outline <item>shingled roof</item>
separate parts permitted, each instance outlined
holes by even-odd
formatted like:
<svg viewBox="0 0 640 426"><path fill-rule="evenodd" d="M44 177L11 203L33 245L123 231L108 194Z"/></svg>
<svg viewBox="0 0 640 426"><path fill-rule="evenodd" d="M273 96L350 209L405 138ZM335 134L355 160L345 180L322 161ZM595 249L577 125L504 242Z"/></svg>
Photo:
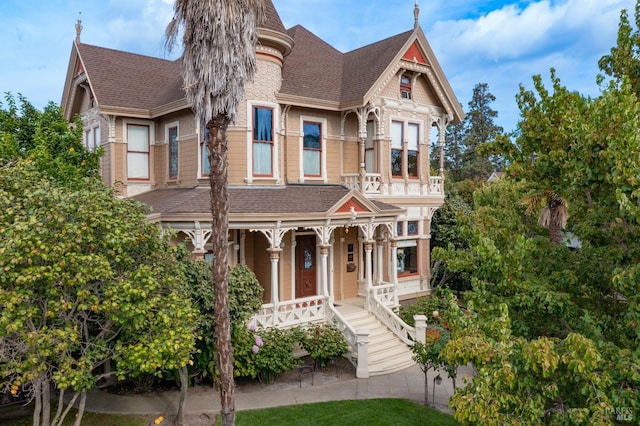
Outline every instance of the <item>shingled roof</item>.
<svg viewBox="0 0 640 426"><path fill-rule="evenodd" d="M83 66L87 73L95 98L101 107L109 106L145 109L150 109L182 98L185 93L181 90L182 82L180 60L172 61L85 44L77 42L77 47Z"/></svg>
<svg viewBox="0 0 640 426"><path fill-rule="evenodd" d="M344 103L362 103L367 93L375 84L416 31L414 29L346 53L340 52L299 24L286 31L272 0L265 3L265 21L260 24L260 28L281 33L294 41L293 49L284 59L280 94L335 103L337 109ZM181 72L181 59L168 60L84 44L76 43L78 54L87 73L91 87L99 106L103 109L109 107L148 110L164 106L184 99Z"/></svg>
<svg viewBox="0 0 640 426"><path fill-rule="evenodd" d="M323 214L327 212L349 193L349 189L339 185L292 185L294 186L258 188L229 188L229 215L240 214L309 214ZM196 187L194 188L172 188L155 190L140 194L132 198L145 204L149 209L150 213L166 215L179 214L207 214L211 211L210 202L210 192L208 187ZM398 211L399 207L376 201L371 201L381 211Z"/></svg>

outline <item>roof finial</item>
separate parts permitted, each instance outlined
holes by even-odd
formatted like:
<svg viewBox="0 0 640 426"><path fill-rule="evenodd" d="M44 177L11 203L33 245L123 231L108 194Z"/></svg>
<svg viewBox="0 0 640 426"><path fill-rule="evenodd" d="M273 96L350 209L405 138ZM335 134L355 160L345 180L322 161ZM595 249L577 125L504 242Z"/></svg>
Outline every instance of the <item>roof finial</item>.
<svg viewBox="0 0 640 426"><path fill-rule="evenodd" d="M414 12L414 29L417 29L419 25L419 7L418 2L417 0L415 1Z"/></svg>
<svg viewBox="0 0 640 426"><path fill-rule="evenodd" d="M76 30L76 43L80 43L80 37L82 29L83 29L81 17L81 12L79 12L79 16L77 22L75 26Z"/></svg>

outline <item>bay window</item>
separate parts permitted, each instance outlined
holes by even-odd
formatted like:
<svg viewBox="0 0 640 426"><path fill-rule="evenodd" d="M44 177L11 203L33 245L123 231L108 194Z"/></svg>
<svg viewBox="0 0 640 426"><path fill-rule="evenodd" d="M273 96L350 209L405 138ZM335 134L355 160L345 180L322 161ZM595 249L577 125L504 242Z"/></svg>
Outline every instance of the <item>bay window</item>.
<svg viewBox="0 0 640 426"><path fill-rule="evenodd" d="M405 178L418 178L418 174L420 133L420 125L415 123L410 123L399 121L392 121L391 126L391 156L390 160L392 177Z"/></svg>

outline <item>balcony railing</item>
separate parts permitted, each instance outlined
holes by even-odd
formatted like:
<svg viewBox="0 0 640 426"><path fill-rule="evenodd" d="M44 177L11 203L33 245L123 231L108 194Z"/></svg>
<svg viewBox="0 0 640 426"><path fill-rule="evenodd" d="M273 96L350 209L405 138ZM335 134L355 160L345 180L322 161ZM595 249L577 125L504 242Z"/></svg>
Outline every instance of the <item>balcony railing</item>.
<svg viewBox="0 0 640 426"><path fill-rule="evenodd" d="M352 174L342 174L342 183L350 189L357 189L366 194L380 194L381 180L381 175L376 173L366 173L364 181L364 192L361 187L360 176L357 172Z"/></svg>
<svg viewBox="0 0 640 426"><path fill-rule="evenodd" d="M407 182L399 180L388 183L383 183L381 179L381 174L377 173L367 173L364 178L364 191L361 187L361 176L357 173L341 175L343 185L350 189L358 189L366 195L401 196L444 196L444 189L443 178L439 176L430 176L428 183L421 183L418 181L411 181Z"/></svg>

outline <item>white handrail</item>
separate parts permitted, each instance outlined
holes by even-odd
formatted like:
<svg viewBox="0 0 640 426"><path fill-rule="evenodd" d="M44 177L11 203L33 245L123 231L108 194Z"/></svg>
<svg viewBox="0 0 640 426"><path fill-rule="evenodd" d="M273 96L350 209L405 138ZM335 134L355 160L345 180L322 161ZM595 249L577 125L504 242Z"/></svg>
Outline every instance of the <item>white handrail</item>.
<svg viewBox="0 0 640 426"><path fill-rule="evenodd" d="M411 347L416 339L416 328L408 325L379 299L375 291L374 290L372 296L370 299L370 303L369 310L398 337L405 343Z"/></svg>

